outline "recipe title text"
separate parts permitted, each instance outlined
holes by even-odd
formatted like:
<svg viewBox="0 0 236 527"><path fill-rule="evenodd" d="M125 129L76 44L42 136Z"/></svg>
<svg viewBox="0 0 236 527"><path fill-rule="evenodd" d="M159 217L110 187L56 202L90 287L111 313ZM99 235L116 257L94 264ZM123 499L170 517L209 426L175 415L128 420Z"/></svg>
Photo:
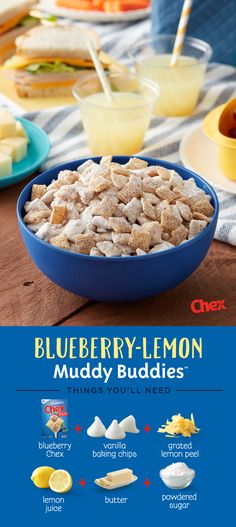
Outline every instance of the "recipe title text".
<svg viewBox="0 0 236 527"><path fill-rule="evenodd" d="M185 337L169 339L165 337L143 338L133 336L133 338L125 337L115 337L111 338L105 337L68 337L64 338L58 337L54 339L50 337L36 337L34 343L34 355L36 359L43 359L57 361L53 373L53 379L99 379L106 383L114 376L118 379L176 379L184 378L186 366L168 366L165 361L184 361L188 359L203 359L203 345L202 338L191 338ZM70 367L67 363L61 364L61 360L69 360L88 361L80 367ZM124 362L135 360L139 363L140 359L147 361L139 365L129 366ZM107 366L102 363L111 360L115 361L115 366ZM119 359L125 363L116 363ZM99 361L95 365L94 360Z"/></svg>

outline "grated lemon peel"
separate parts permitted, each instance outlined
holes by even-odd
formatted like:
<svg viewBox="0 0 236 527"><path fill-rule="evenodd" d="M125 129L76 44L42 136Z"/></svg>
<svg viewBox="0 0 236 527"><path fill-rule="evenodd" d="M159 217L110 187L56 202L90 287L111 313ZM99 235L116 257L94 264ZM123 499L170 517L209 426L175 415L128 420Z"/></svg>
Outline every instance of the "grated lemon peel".
<svg viewBox="0 0 236 527"><path fill-rule="evenodd" d="M165 425L162 425L158 430L159 433L166 433L166 437L174 437L180 435L184 437L190 437L194 434L197 434L200 430L200 428L196 427L194 417L192 413L190 419L182 417L180 413L171 417L172 421L167 420Z"/></svg>

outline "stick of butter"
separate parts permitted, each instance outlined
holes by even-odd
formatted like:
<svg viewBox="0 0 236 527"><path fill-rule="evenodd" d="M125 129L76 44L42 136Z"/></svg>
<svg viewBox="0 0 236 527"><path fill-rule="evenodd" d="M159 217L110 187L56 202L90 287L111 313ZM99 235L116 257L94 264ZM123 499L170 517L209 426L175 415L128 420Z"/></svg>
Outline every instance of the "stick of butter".
<svg viewBox="0 0 236 527"><path fill-rule="evenodd" d="M108 481L107 478L100 478L97 480L95 481L98 482L101 486L106 487L112 486L112 482Z"/></svg>
<svg viewBox="0 0 236 527"><path fill-rule="evenodd" d="M0 108L0 139L2 139L6 137L11 137L16 136L16 123L14 118L11 113L7 110L3 108Z"/></svg>
<svg viewBox="0 0 236 527"><path fill-rule="evenodd" d="M6 137L8 138L4 138L0 143L0 147L2 145L12 146L13 148L13 162L18 162L25 158L27 154L27 141L25 138L19 137Z"/></svg>
<svg viewBox="0 0 236 527"><path fill-rule="evenodd" d="M12 171L12 161L11 157L6 155L2 153L0 153L0 177L5 177L11 175Z"/></svg>
<svg viewBox="0 0 236 527"><path fill-rule="evenodd" d="M125 468L127 469L124 469L108 473L107 474L107 480L113 483L114 484L120 484L128 482L132 481L131 480L133 475L133 471L129 469Z"/></svg>

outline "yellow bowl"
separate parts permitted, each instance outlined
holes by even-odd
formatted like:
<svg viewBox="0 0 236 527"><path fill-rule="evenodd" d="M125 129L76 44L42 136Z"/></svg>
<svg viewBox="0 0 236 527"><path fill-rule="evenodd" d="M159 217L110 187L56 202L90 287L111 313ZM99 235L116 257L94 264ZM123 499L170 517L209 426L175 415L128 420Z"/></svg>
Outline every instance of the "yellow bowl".
<svg viewBox="0 0 236 527"><path fill-rule="evenodd" d="M229 137L222 133L222 129L224 129L224 123L228 118L227 112L234 104L234 108L236 108L236 99L231 99L228 103L221 105L217 107L209 113L208 113L203 122L203 126L204 132L208 138L212 140L217 143L218 147L218 158L220 167L225 177L232 180L236 181L236 139Z"/></svg>

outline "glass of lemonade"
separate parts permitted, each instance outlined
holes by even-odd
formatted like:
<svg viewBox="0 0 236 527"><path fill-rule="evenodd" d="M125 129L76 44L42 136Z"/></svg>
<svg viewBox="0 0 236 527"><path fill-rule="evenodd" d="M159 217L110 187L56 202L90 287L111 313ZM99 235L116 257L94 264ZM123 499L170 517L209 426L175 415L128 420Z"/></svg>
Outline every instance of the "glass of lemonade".
<svg viewBox="0 0 236 527"><path fill-rule="evenodd" d="M184 41L182 52L175 66L171 66L171 58L175 40L175 35L160 35L155 38L146 40L134 45L131 49L130 54L136 69L137 74L150 79L156 82L160 89L160 95L155 105L155 114L159 116L186 116L191 115L197 103L204 77L207 64L211 57L212 53L212 48L204 41L194 38L186 37Z"/></svg>
<svg viewBox="0 0 236 527"><path fill-rule="evenodd" d="M145 134L149 126L156 100L159 94L159 89L155 82L148 79L143 79L136 75L125 71L118 73L106 73L112 91L113 101L110 102L103 91L100 81L96 73L90 74L75 86L73 93L80 105L82 120L91 152L98 155L131 155L139 152L142 147Z"/></svg>

